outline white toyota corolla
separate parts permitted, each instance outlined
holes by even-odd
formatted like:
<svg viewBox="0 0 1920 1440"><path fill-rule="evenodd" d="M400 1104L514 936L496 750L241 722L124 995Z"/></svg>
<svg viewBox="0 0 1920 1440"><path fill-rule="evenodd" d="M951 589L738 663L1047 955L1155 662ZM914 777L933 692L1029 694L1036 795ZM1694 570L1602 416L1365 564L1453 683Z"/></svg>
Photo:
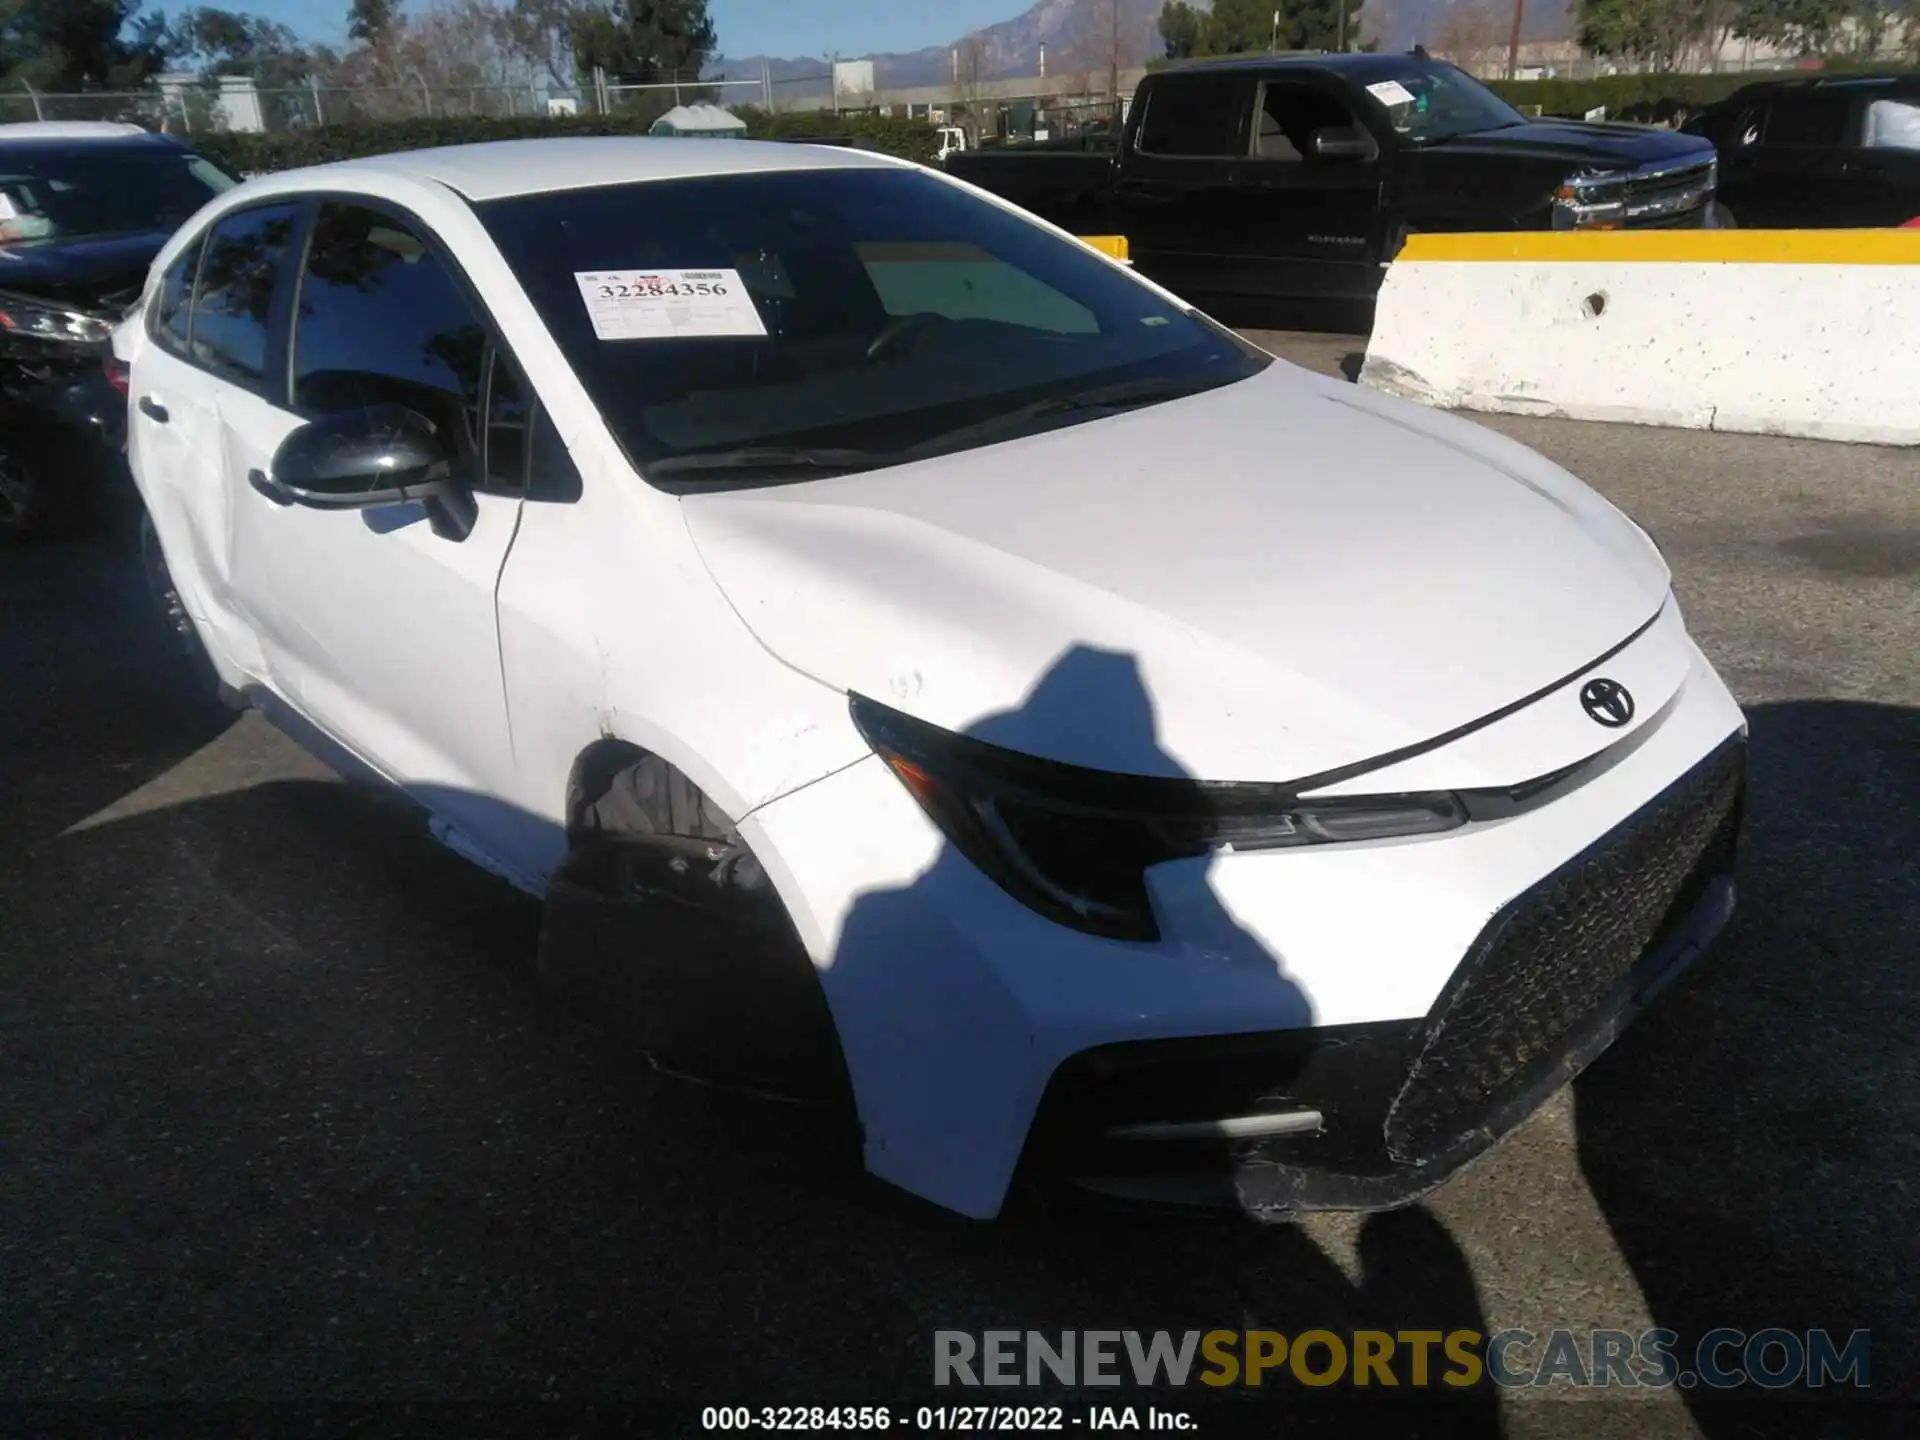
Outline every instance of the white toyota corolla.
<svg viewBox="0 0 1920 1440"><path fill-rule="evenodd" d="M701 140L562 139L403 154L257 179L218 197L169 243L115 345L131 366L131 460L150 518L150 573L225 687L417 797L441 841L549 901L548 967L634 980L663 1050L708 1046L769 1086L829 1055L874 1174L956 1211L992 1217L1019 1173L1137 1198L1224 1199L1258 1214L1399 1204L1437 1185L1596 1054L1726 920L1744 791L1744 717L1684 628L1659 551L1635 525L1548 460L1481 427L1282 364L1066 234L927 169L847 149ZM597 903L644 922L595 942L577 915Z"/></svg>

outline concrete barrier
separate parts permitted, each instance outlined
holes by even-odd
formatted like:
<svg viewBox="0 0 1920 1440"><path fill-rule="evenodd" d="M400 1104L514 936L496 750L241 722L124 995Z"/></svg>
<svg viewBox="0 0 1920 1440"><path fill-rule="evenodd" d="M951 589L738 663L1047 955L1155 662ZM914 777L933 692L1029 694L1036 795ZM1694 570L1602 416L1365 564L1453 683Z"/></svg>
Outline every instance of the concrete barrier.
<svg viewBox="0 0 1920 1440"><path fill-rule="evenodd" d="M1920 229L1831 231L1672 231L1419 235L1410 238L1386 274L1360 380L1373 389L1443 407L1897 445L1920 445Z"/></svg>

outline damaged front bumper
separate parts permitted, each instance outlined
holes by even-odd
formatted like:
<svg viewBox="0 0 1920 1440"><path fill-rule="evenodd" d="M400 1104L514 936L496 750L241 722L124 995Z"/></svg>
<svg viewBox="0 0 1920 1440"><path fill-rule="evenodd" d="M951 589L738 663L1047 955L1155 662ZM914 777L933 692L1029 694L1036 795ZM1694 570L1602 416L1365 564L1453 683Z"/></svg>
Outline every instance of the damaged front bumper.
<svg viewBox="0 0 1920 1440"><path fill-rule="evenodd" d="M1148 870L1162 940L1135 944L1076 933L1021 906L950 846L883 763L868 759L753 813L740 830L776 885L830 1006L872 1174L976 1219L997 1216L1016 1177L1071 1181L1139 1199L1213 1198L1270 1217L1310 1208L1379 1208L1415 1198L1491 1142L1606 1045L1661 982L1684 966L1725 919L1744 782L1744 717L1712 669L1689 642L1690 673L1656 715L1579 780L1512 815L1430 838L1177 861Z"/></svg>
<svg viewBox="0 0 1920 1440"><path fill-rule="evenodd" d="M1082 1051L1059 1068L1049 1085L1024 1154L1028 1174L1135 1201L1229 1207L1268 1219L1321 1209L1380 1210L1415 1201L1504 1135L1603 1051L1661 988L1690 966L1732 913L1734 865L1744 806L1745 742L1737 736L1621 826L1504 908L1489 924L1431 1011L1422 1019L1250 1035L1140 1042Z"/></svg>

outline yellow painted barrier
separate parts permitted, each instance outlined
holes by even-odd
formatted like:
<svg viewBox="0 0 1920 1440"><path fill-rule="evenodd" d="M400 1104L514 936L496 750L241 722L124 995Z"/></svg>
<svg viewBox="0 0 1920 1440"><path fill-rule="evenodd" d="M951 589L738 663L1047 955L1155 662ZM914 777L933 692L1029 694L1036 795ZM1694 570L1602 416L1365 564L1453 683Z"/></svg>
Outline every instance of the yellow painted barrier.
<svg viewBox="0 0 1920 1440"><path fill-rule="evenodd" d="M1130 249L1127 237L1120 236L1085 236L1079 237L1084 243L1110 257L1125 263L1130 263Z"/></svg>
<svg viewBox="0 0 1920 1440"><path fill-rule="evenodd" d="M1472 233L1423 233L1410 236L1395 259L1402 262L1611 263L1655 262L1701 264L1887 265L1920 264L1920 229L1776 230L1651 230Z"/></svg>
<svg viewBox="0 0 1920 1440"><path fill-rule="evenodd" d="M1765 231L1676 230L1415 235L1386 269L1360 379L1362 385L1434 406L1903 446L1920 444L1920 228L1871 230Z"/></svg>

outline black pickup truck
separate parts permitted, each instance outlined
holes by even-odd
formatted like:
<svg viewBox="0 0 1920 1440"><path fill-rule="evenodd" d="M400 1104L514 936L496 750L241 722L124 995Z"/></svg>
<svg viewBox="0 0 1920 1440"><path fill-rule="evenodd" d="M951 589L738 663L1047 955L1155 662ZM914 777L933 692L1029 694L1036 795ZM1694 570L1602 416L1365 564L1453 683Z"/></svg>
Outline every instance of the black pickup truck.
<svg viewBox="0 0 1920 1440"><path fill-rule="evenodd" d="M1717 156L1710 140L1656 128L1528 118L1459 69L1417 53L1256 56L1189 64L1146 75L1136 93L1116 151L1007 147L955 153L945 163L951 173L1081 235L1124 235L1142 273L1231 320L1258 301L1369 303L1402 239L1411 232L1711 225Z"/></svg>

